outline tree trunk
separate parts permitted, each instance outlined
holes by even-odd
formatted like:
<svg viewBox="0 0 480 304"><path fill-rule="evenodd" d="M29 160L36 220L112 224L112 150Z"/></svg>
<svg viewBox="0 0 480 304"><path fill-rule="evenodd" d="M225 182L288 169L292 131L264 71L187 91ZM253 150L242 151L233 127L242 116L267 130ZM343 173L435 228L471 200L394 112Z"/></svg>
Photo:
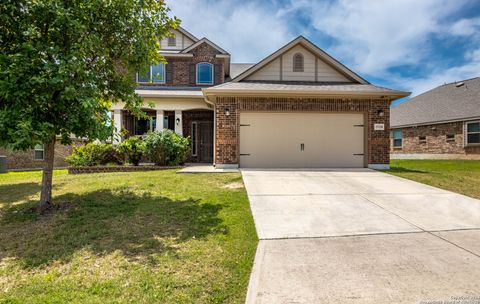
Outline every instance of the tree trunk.
<svg viewBox="0 0 480 304"><path fill-rule="evenodd" d="M44 144L44 164L42 180L42 185L40 201L37 206L37 211L40 213L46 210L51 205L52 199L52 183L54 160L55 142L56 138L53 137L52 141L48 143Z"/></svg>

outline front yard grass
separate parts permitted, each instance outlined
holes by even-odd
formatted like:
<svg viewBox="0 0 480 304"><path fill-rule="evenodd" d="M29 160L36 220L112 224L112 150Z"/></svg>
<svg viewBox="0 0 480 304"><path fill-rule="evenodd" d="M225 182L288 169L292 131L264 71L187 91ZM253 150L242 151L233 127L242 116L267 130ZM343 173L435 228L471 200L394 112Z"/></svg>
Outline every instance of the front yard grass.
<svg viewBox="0 0 480 304"><path fill-rule="evenodd" d="M257 238L246 194L240 174L176 174L174 170L127 173L68 175L63 169L54 173L54 200L61 203L62 208L52 213L40 216L24 212L39 199L41 171L0 174L0 303L239 303L244 302L246 290L257 242Z"/></svg>
<svg viewBox="0 0 480 304"><path fill-rule="evenodd" d="M433 186L459 193L475 198L480 199L480 161L476 160L391 160L391 168L387 173L413 180Z"/></svg>

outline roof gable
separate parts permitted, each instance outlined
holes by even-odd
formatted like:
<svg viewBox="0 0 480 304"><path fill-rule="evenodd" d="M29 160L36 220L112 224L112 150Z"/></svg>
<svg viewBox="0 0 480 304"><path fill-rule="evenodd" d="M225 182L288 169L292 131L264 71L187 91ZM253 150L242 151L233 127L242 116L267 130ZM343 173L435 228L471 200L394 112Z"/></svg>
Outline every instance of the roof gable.
<svg viewBox="0 0 480 304"><path fill-rule="evenodd" d="M222 54L228 55L228 52L227 52L223 49L208 39L204 37L188 47L181 51L181 53L187 53L193 50L202 44L205 43L209 45L213 48L220 52Z"/></svg>
<svg viewBox="0 0 480 304"><path fill-rule="evenodd" d="M179 26L175 29L190 39L194 42L197 42L199 39L195 36L183 28L184 27Z"/></svg>
<svg viewBox="0 0 480 304"><path fill-rule="evenodd" d="M352 71L302 36L299 36L278 50L232 80L233 82L248 81L299 81L322 82L343 82L365 84L369 84L367 81ZM293 55L299 52L304 56L304 72L292 72Z"/></svg>

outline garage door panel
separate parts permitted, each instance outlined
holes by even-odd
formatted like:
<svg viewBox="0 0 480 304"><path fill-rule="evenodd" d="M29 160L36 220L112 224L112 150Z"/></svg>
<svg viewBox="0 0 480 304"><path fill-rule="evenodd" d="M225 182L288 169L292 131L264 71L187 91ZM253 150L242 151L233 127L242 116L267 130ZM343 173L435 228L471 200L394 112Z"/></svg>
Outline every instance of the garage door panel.
<svg viewBox="0 0 480 304"><path fill-rule="evenodd" d="M334 114L312 113L240 113L240 167L258 167L262 168L275 167L281 168L318 167L364 167L363 153L364 149L364 141L363 114Z"/></svg>

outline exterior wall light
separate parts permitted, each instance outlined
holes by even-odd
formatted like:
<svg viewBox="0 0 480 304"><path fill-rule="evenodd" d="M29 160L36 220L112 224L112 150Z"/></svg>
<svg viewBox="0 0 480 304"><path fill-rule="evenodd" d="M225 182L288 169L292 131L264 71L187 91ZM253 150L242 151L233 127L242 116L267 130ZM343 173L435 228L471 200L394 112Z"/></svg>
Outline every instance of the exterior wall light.
<svg viewBox="0 0 480 304"><path fill-rule="evenodd" d="M378 110L377 113L379 117L383 117L384 115L384 111L382 110Z"/></svg>
<svg viewBox="0 0 480 304"><path fill-rule="evenodd" d="M176 121L176 125L179 125L180 121L180 118L177 117L175 121Z"/></svg>
<svg viewBox="0 0 480 304"><path fill-rule="evenodd" d="M225 110L225 115L228 116L230 116L230 112L228 108Z"/></svg>

